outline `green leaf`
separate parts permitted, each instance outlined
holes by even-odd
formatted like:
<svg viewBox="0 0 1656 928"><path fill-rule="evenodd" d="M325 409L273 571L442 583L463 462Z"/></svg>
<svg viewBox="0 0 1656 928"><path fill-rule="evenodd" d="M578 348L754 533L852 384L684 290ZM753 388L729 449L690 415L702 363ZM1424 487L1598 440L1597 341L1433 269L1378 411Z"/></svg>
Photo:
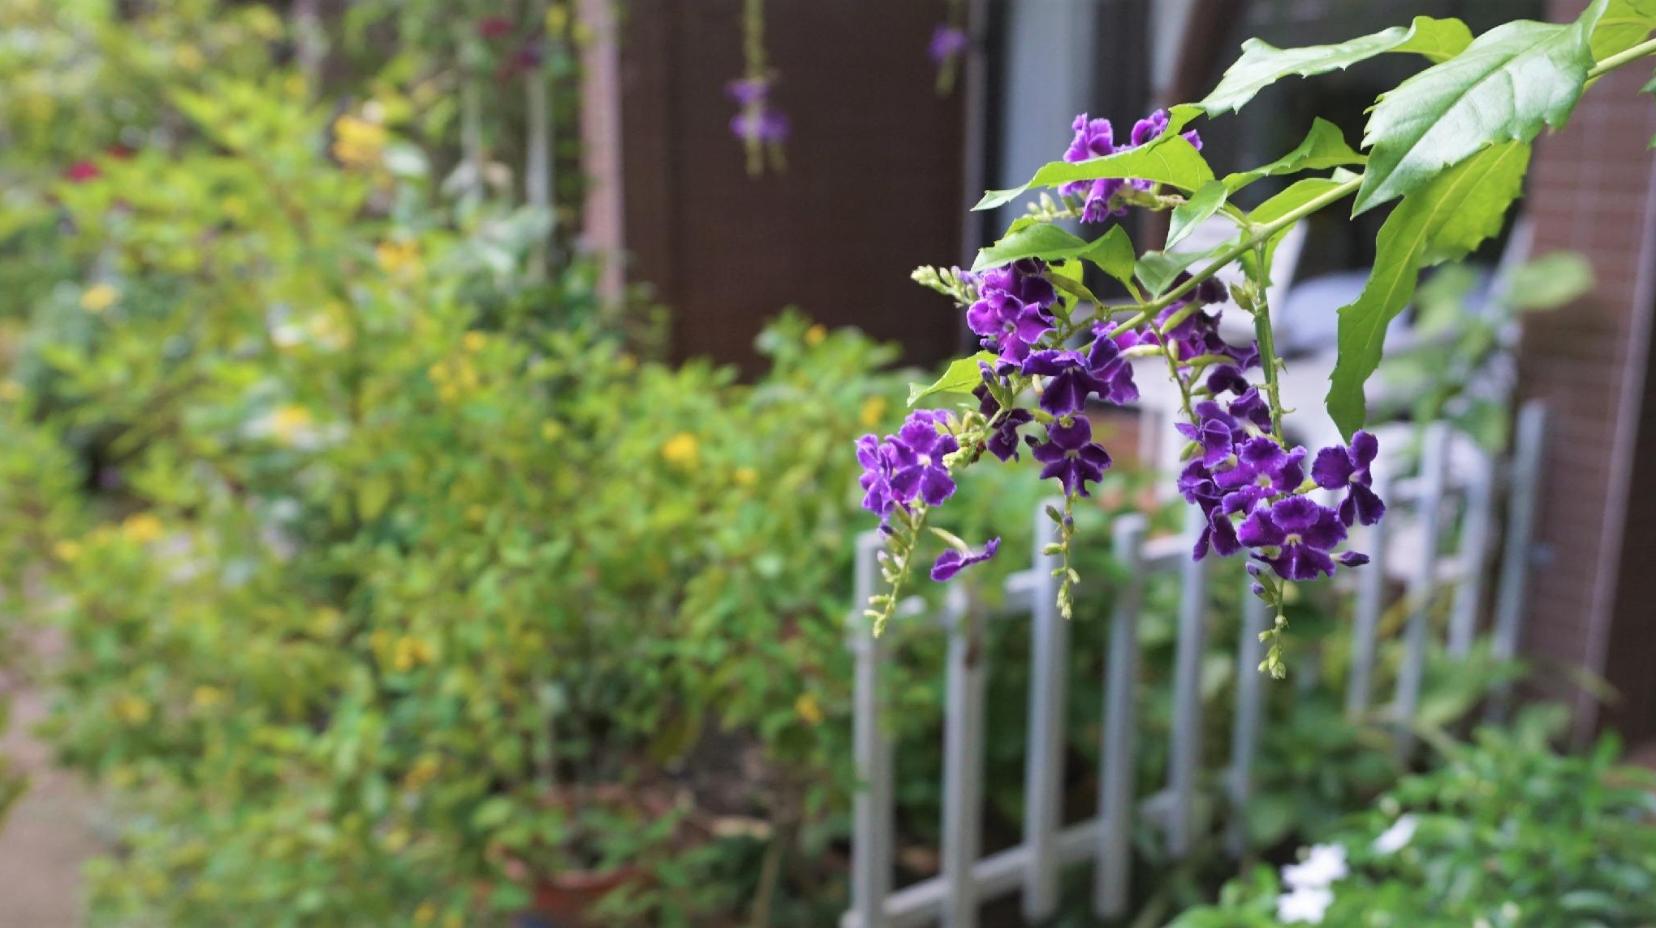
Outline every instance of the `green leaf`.
<svg viewBox="0 0 1656 928"><path fill-rule="evenodd" d="M1135 260L1135 250L1128 234L1122 226L1114 225L1100 238L1090 243L1089 247L1077 256L1097 265L1103 272L1124 284L1130 286Z"/></svg>
<svg viewBox="0 0 1656 928"><path fill-rule="evenodd" d="M1313 125L1304 140L1294 149L1271 163L1249 171L1230 174L1223 178L1222 184L1230 194L1263 177L1287 174L1308 170L1317 170L1362 163L1367 159L1349 146L1337 126L1319 117L1315 119Z"/></svg>
<svg viewBox="0 0 1656 928"><path fill-rule="evenodd" d="M1552 253L1530 260L1516 269L1506 289L1505 299L1515 310L1526 311L1550 309L1571 303L1592 289L1594 282L1593 268L1584 256L1574 252L1562 251Z"/></svg>
<svg viewBox="0 0 1656 928"><path fill-rule="evenodd" d="M1136 178L1162 183L1187 191L1195 191L1214 178L1211 168L1196 149L1180 135L1169 132L1149 143L1126 151L1081 162L1051 162L1040 168L1028 182L1016 188L987 192L973 210L992 209L1010 202L1030 189L1040 187L1053 187L1072 182L1111 178Z"/></svg>
<svg viewBox="0 0 1656 928"><path fill-rule="evenodd" d="M1582 93L1586 75L1594 62L1588 39L1608 0L1595 0L1576 22L1564 24L1518 21L1506 23L1478 37L1461 55L1413 76L1380 98L1366 126L1364 145L1370 149L1370 160L1354 206L1355 215L1422 187L1447 168L1459 163L1496 141L1530 142L1544 126L1559 127L1567 118Z"/></svg>
<svg viewBox="0 0 1656 928"><path fill-rule="evenodd" d="M1115 225L1100 238L1090 241L1083 239L1052 223L1039 223L1018 228L991 246L981 249L973 265L972 271L982 271L1026 258L1037 257L1050 262L1081 258L1092 261L1112 276L1121 279L1130 274L1133 246L1124 229Z"/></svg>
<svg viewBox="0 0 1656 928"><path fill-rule="evenodd" d="M1386 52L1407 52L1420 54L1435 62L1445 61L1460 53L1472 40L1471 32L1461 20L1417 16L1408 28L1399 26L1337 44L1281 49L1257 39L1248 39L1242 46L1242 56L1226 71L1217 87L1196 106L1214 118L1227 111L1237 111L1265 87L1289 75L1311 76L1346 67Z"/></svg>
<svg viewBox="0 0 1656 928"><path fill-rule="evenodd" d="M1643 41L1656 27L1656 0L1611 0L1592 32L1590 45L1593 57L1597 60L1622 52Z"/></svg>
<svg viewBox="0 0 1656 928"><path fill-rule="evenodd" d="M1375 267L1356 302L1338 310L1338 355L1326 401L1330 415L1347 438L1363 424L1366 414L1363 385L1379 364L1387 325L1411 302L1422 266L1460 256L1499 230L1505 211L1519 193L1529 154L1528 144L1508 142L1491 146L1406 197L1387 219L1379 234Z"/></svg>
<svg viewBox="0 0 1656 928"><path fill-rule="evenodd" d="M1183 252L1171 253L1160 251L1152 251L1144 254L1135 265L1135 274L1153 298L1169 288L1178 275L1213 252Z"/></svg>
<svg viewBox="0 0 1656 928"><path fill-rule="evenodd" d="M970 356L953 361L941 377L928 386L911 383L908 403L911 407L921 400L937 394L970 394L983 380L980 363L994 363L996 355L986 350Z"/></svg>
<svg viewBox="0 0 1656 928"><path fill-rule="evenodd" d="M1182 204L1172 211L1166 245L1169 249L1190 234L1198 226L1213 215L1224 206L1229 192L1226 183L1216 180L1205 185Z"/></svg>

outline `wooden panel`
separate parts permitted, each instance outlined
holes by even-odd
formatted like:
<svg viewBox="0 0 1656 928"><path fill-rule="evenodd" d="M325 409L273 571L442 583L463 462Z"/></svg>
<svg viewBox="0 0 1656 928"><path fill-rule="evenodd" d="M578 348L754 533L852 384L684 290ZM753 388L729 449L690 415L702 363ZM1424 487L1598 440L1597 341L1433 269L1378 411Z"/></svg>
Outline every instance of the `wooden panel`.
<svg viewBox="0 0 1656 928"><path fill-rule="evenodd" d="M622 111L626 246L633 257L629 278L650 283L673 312L673 353L752 364L752 340L766 319L795 304L826 325L858 325L877 337L902 341L908 361L931 362L944 358L958 343L961 317L944 301L908 280L914 265L958 263L962 223L962 94L938 98L926 44L945 7L938 2L770 0L767 5L769 54L781 77L775 97L792 122L785 173L749 177L740 144L727 129L734 110L723 85L741 73L738 0L653 0L633 7L624 26Z"/></svg>

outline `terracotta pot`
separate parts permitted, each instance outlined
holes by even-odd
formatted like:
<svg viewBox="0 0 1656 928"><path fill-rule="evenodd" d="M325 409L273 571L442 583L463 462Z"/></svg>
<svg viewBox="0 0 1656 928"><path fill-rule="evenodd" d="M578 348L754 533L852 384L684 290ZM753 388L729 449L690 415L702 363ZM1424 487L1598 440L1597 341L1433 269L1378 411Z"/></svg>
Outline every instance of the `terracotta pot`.
<svg viewBox="0 0 1656 928"><path fill-rule="evenodd" d="M538 880L535 887L532 914L543 928L595 928L599 923L590 917L591 910L613 890L643 878L643 871L638 867L627 866L607 871L568 871Z"/></svg>

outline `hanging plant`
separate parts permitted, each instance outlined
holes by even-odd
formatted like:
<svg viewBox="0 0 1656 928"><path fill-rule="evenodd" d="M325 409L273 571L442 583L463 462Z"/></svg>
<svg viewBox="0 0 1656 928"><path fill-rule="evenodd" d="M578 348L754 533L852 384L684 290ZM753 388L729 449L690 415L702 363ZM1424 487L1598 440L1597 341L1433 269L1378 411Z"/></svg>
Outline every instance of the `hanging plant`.
<svg viewBox="0 0 1656 928"><path fill-rule="evenodd" d="M1281 677L1286 589L1366 563L1368 556L1345 546L1352 526L1379 522L1386 507L1370 486L1378 440L1365 430L1364 384L1379 364L1386 327L1410 302L1421 270L1466 255L1499 230L1522 185L1535 136L1563 125L1586 88L1604 73L1656 52L1656 5L1647 0L1594 0L1573 23L1511 21L1475 38L1461 20L1426 18L1339 44L1283 50L1254 39L1205 100L1155 112L1118 141L1108 120L1077 117L1070 148L1021 187L986 194L977 209L1002 207L1034 188L1050 189L991 246L981 250L971 271L922 267L914 278L957 301L984 350L954 362L936 383L914 388L910 405L932 396L965 396L954 408L916 409L894 435L865 435L857 444L866 508L879 515L888 541L883 573L889 588L872 599L870 612L877 629L889 618L920 554L928 513L951 498L958 473L988 453L1007 462L1029 449L1044 478L1059 481L1064 505L1048 509L1060 539L1044 553L1059 559L1058 608L1067 617L1079 575L1069 564L1073 506L1112 464L1085 414L1092 400L1124 405L1139 397L1130 360L1161 357L1180 395L1186 449L1176 488L1203 518L1192 556L1247 554L1256 595L1277 612L1262 670ZM1346 442L1314 451L1288 441L1267 292L1275 246L1304 217L1353 197L1353 215L1396 202L1378 235L1376 264L1359 298L1339 310L1338 355L1325 405ZM1217 177L1190 123L1237 111L1265 87L1291 74L1311 78L1386 53L1421 56L1429 65L1378 99L1358 152L1332 123L1317 119L1299 146L1263 166ZM1231 239L1205 252L1138 251L1120 224L1089 242L1059 223L1105 225L1135 209L1171 212L1168 248L1214 216L1235 226ZM946 547L930 573L940 581L994 555L994 540L981 550L935 529ZM1240 190L1263 178L1309 173L1250 211L1231 202ZM1219 313L1226 295L1252 322L1253 340L1234 346L1219 336ZM1132 299L1124 306L1106 305L1082 283L1088 265L1119 282ZM1238 265L1243 279L1227 292L1214 276Z"/></svg>
<svg viewBox="0 0 1656 928"><path fill-rule="evenodd" d="M952 93L966 52L970 46L970 38L966 28L966 14L963 0L946 0L946 12L944 21L938 24L935 28L928 47L929 56L937 68L936 88L939 96L946 96Z"/></svg>
<svg viewBox="0 0 1656 928"><path fill-rule="evenodd" d="M783 145L791 127L787 118L773 103L772 96L778 74L769 67L764 42L764 0L744 0L742 23L744 59L744 73L742 77L727 84L727 93L740 107L730 123L731 132L744 144L748 174L756 176L762 174L768 165L772 171L782 171L785 166Z"/></svg>

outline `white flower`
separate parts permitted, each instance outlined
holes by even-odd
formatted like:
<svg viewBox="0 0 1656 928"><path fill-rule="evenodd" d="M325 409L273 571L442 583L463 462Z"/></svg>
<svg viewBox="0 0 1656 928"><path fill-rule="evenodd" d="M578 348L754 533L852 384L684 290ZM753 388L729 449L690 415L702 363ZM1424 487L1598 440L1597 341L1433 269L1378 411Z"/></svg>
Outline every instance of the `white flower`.
<svg viewBox="0 0 1656 928"><path fill-rule="evenodd" d="M1297 890L1306 888L1321 889L1346 876L1349 872L1344 847L1340 845L1316 845L1309 848L1302 863L1283 867L1282 874L1284 883Z"/></svg>
<svg viewBox="0 0 1656 928"><path fill-rule="evenodd" d="M1414 835L1417 825L1417 819L1412 815L1406 814L1401 816L1373 842L1372 847L1376 853L1387 855L1394 854L1406 846Z"/></svg>
<svg viewBox="0 0 1656 928"><path fill-rule="evenodd" d="M1333 892L1327 888L1305 887L1297 887L1292 892L1278 896L1276 913L1277 919L1286 924L1301 923L1320 924L1333 901Z"/></svg>

